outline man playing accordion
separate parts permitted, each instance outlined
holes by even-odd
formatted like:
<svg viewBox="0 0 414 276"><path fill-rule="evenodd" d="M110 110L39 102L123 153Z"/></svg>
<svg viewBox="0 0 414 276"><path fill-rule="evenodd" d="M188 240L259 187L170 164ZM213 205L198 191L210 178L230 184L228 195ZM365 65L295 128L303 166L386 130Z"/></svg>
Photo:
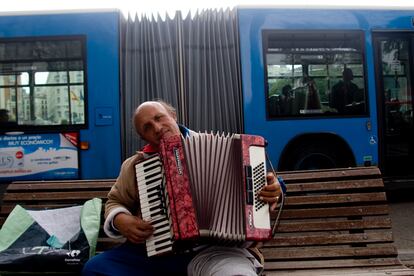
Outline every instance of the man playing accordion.
<svg viewBox="0 0 414 276"><path fill-rule="evenodd" d="M263 270L263 259L257 248L239 248L210 245L200 246L179 254L166 255L147 257L144 242L153 235L154 229L151 223L142 219L139 206L139 198L135 178L134 164L151 154L158 152L161 139L174 135L192 136L194 132L183 126L178 124L175 109L164 101L151 101L142 103L136 110L133 119L137 134L148 143L143 149L125 161L122 165L120 173L114 185L108 195L108 200L105 206L105 220L104 229L108 236L115 238L126 238L126 242L120 246L101 253L90 260L85 266L82 272L83 275L214 275L257 275ZM267 183L259 194L261 200L270 204L274 210L282 192L279 182L273 173L267 173L266 178Z"/></svg>

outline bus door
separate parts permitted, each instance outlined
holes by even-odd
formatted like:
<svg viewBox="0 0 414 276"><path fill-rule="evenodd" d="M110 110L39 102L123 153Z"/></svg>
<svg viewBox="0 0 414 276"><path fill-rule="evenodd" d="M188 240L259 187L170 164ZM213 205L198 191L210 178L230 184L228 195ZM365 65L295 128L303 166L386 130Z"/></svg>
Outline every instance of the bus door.
<svg viewBox="0 0 414 276"><path fill-rule="evenodd" d="M414 64L413 60L414 50L414 33L404 32L383 32L374 34L376 80L379 118L378 122L379 132L379 143L380 165L383 172L386 176L397 176L402 177L414 174L413 168L414 152L413 107L413 88L414 80L413 76Z"/></svg>

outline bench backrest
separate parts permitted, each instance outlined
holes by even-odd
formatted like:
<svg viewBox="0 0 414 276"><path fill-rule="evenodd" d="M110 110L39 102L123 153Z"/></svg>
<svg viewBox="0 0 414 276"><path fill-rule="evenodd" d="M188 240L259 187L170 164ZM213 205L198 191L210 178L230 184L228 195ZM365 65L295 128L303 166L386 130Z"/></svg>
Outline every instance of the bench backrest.
<svg viewBox="0 0 414 276"><path fill-rule="evenodd" d="M389 212L380 171L374 167L362 168L338 169L320 171L288 172L281 174L287 185L287 198L278 228L274 239L266 243L263 252L265 256L265 270L279 272L286 270L290 270L356 267L368 267L400 265L393 241Z"/></svg>

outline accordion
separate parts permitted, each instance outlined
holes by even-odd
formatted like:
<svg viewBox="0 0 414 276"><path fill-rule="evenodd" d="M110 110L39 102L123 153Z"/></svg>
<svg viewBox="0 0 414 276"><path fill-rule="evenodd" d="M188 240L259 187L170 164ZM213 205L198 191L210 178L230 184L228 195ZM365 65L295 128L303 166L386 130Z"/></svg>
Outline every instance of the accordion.
<svg viewBox="0 0 414 276"><path fill-rule="evenodd" d="M152 224L155 230L153 234L146 242L148 256L158 255L173 251L185 244L195 244L206 241L224 245L248 246L257 241L264 241L271 238L271 232L269 206L258 198L258 193L266 183L265 141L262 137L242 134L224 135L204 133L199 133L187 138L180 136L171 136L161 141L159 154L152 155L136 164L135 167L142 218Z"/></svg>

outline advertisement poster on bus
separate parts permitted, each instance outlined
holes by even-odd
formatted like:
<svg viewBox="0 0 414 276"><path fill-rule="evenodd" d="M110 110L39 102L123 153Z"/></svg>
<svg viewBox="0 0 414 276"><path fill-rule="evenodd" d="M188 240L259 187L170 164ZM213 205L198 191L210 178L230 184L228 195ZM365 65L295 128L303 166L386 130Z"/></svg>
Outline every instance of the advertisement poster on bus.
<svg viewBox="0 0 414 276"><path fill-rule="evenodd" d="M79 174L77 143L78 145L78 133L53 133L51 134L32 134L10 135L0 135L0 181L29 180L68 179L77 179Z"/></svg>

